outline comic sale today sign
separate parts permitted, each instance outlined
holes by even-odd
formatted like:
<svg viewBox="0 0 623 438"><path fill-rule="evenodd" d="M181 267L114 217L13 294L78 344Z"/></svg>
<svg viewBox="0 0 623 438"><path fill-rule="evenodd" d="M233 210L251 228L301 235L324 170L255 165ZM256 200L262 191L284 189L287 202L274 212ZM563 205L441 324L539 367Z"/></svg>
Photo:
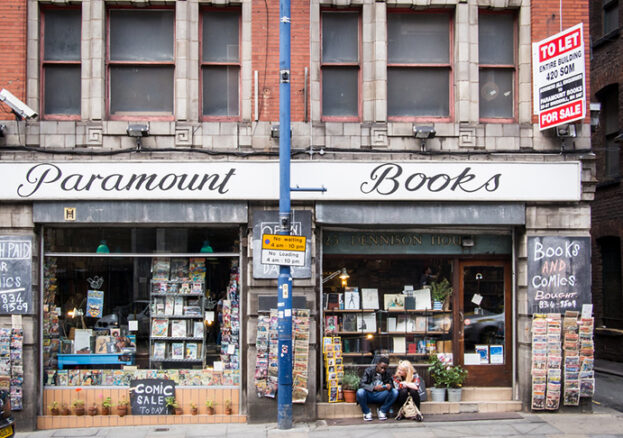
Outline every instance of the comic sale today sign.
<svg viewBox="0 0 623 438"><path fill-rule="evenodd" d="M585 63L583 33L583 24L581 23L564 31L533 44L532 56L533 60L533 77L534 113L539 116L539 128L543 130L585 118Z"/></svg>

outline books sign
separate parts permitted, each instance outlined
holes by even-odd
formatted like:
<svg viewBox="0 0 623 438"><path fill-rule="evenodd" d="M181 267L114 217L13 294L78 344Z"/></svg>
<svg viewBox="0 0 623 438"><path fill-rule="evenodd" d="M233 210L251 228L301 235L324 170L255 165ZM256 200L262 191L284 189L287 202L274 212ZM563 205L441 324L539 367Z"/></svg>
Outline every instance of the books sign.
<svg viewBox="0 0 623 438"><path fill-rule="evenodd" d="M543 130L585 118L585 60L583 36L583 24L581 23L564 31L538 42L533 43L532 55L533 61L533 79L534 111L539 117L539 128Z"/></svg>

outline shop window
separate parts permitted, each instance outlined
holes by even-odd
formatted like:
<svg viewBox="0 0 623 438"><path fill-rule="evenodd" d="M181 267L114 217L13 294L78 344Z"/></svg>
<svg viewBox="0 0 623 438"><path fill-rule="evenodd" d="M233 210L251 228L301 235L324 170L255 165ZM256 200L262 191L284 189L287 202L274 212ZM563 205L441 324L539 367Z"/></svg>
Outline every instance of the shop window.
<svg viewBox="0 0 623 438"><path fill-rule="evenodd" d="M359 77L360 73L359 40L359 13L355 12L326 12L322 13L322 101L322 117L356 119L359 115Z"/></svg>
<svg viewBox="0 0 623 438"><path fill-rule="evenodd" d="M515 57L515 16L508 13L490 13L480 12L479 19L479 109L481 119L512 119L514 115L514 90L516 66Z"/></svg>
<svg viewBox="0 0 623 438"><path fill-rule="evenodd" d="M602 288L603 310L603 321L606 327L613 328L623 329L623 302L621 262L621 249L620 238L612 236L600 238L598 241L601 253L602 267Z"/></svg>
<svg viewBox="0 0 623 438"><path fill-rule="evenodd" d="M613 84L596 93L602 104L601 111L601 119L603 123L603 139L605 147L603 177L606 182L620 178L620 144L616 142L616 138L619 134L619 99L618 84Z"/></svg>
<svg viewBox="0 0 623 438"><path fill-rule="evenodd" d="M450 16L446 13L388 13L387 22L388 52L387 93L388 117L393 118L402 117L447 118L450 114L450 88L452 71L451 64L451 46L450 42L451 28Z"/></svg>
<svg viewBox="0 0 623 438"><path fill-rule="evenodd" d="M607 34L613 31L618 29L619 25L619 4L618 0L603 0L603 34Z"/></svg>
<svg viewBox="0 0 623 438"><path fill-rule="evenodd" d="M201 62L203 115L207 117L238 117L239 111L240 51L240 12L236 10L217 11L210 8L202 13L202 39Z"/></svg>
<svg viewBox="0 0 623 438"><path fill-rule="evenodd" d="M234 386L240 383L239 320L239 250L237 229L189 230L174 228L145 229L141 228L102 228L94 229L50 228L45 230L44 243L43 348L44 384L50 386L127 386L131 378L171 378L180 386L217 385ZM88 248L80 243L88 239Z"/></svg>
<svg viewBox="0 0 623 438"><path fill-rule="evenodd" d="M46 118L76 118L80 115L81 92L81 11L77 9L43 9L41 17L41 34L43 53L41 64L42 76L42 90L43 112Z"/></svg>
<svg viewBox="0 0 623 438"><path fill-rule="evenodd" d="M142 10L122 9L110 9L109 14L108 80L109 84L109 111L111 116L148 115L153 116L171 116L173 112L174 84L174 28L175 14L173 10L164 10L146 9Z"/></svg>

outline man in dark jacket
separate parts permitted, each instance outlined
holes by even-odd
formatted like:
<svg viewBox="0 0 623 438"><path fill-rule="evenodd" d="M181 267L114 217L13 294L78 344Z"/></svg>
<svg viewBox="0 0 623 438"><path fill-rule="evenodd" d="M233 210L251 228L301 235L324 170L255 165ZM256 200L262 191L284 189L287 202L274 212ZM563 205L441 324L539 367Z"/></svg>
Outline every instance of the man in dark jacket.
<svg viewBox="0 0 623 438"><path fill-rule="evenodd" d="M356 397L359 404L363 412L363 417L364 421L372 421L372 414L367 403L377 403L381 405L378 410L378 419L382 421L387 419L387 414L391 406L398 396L398 391L393 387L392 376L387 370L390 360L386 357L380 357L375 365L368 367L365 371L360 381L360 387L357 392Z"/></svg>

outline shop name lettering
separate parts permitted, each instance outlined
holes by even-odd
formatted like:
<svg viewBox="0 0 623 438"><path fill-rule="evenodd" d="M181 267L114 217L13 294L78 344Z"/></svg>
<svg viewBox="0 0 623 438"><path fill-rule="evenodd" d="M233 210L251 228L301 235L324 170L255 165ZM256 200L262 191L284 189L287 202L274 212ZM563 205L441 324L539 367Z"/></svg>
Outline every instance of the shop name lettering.
<svg viewBox="0 0 623 438"><path fill-rule="evenodd" d="M99 174L85 174L77 173L65 174L58 166L48 163L44 163L31 167L26 174L26 183L20 184L17 190L19 196L25 198L32 196L47 185L56 185L65 192L78 192L98 189L111 192L126 192L134 190L161 191L177 190L182 191L201 191L205 189L222 194L229 192L227 184L235 173L235 169L231 168L226 173L202 174L197 173L191 174L184 173L178 174L170 173L162 175L155 173L146 173L126 175L117 173L113 173L105 175Z"/></svg>
<svg viewBox="0 0 623 438"><path fill-rule="evenodd" d="M490 177L485 181L472 172L470 167L465 167L460 173L453 175L442 173L430 175L420 172L405 174L401 166L394 163L385 163L372 170L368 181L363 182L360 187L361 193L368 194L374 192L383 195L390 195L402 188L408 191L416 191L423 189L432 192L440 192L445 190L460 191L472 193L484 190L488 192L494 192L499 188L501 176L499 173Z"/></svg>

